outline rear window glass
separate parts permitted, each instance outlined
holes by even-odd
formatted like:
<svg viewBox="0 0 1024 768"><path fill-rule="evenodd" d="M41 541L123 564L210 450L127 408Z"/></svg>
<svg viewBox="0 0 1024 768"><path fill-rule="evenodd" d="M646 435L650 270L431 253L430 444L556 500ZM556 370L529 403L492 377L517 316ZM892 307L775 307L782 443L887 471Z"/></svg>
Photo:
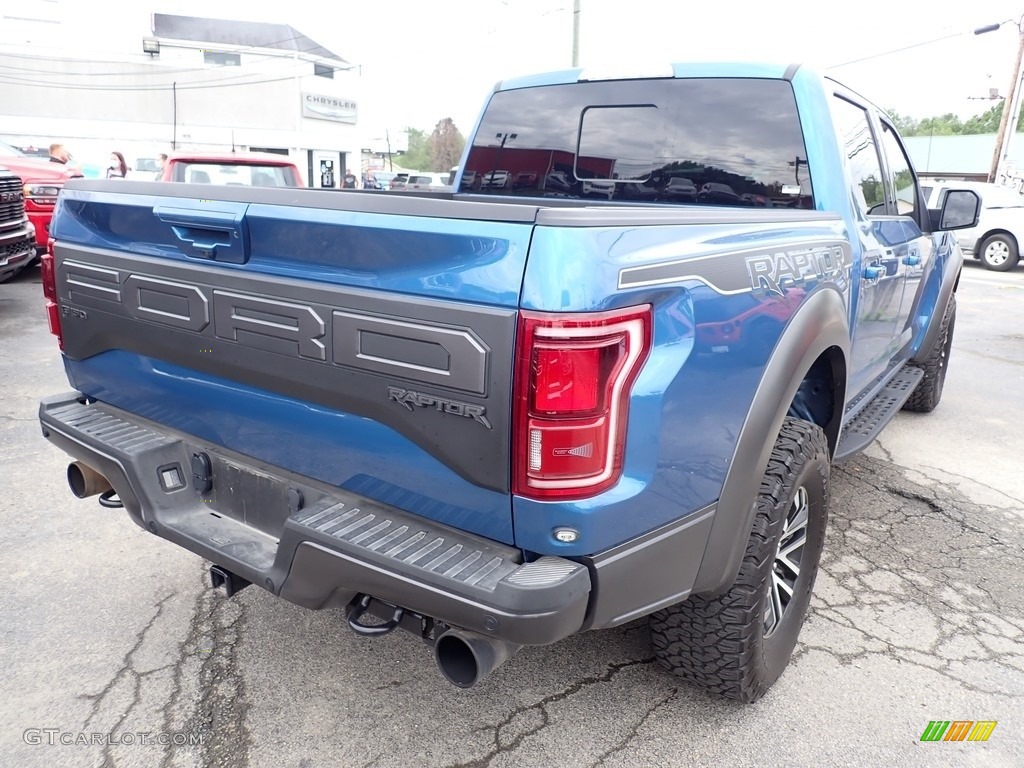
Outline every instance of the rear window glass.
<svg viewBox="0 0 1024 768"><path fill-rule="evenodd" d="M459 191L508 196L532 196L680 204L813 208L810 171L792 89L787 81L752 79L667 79L663 80L595 82L521 89L496 93L490 101L468 157Z"/></svg>
<svg viewBox="0 0 1024 768"><path fill-rule="evenodd" d="M186 163L179 163L175 171L175 179L189 183L210 183L214 184L267 187L286 187L295 186L290 169L278 166L217 164L213 163Z"/></svg>

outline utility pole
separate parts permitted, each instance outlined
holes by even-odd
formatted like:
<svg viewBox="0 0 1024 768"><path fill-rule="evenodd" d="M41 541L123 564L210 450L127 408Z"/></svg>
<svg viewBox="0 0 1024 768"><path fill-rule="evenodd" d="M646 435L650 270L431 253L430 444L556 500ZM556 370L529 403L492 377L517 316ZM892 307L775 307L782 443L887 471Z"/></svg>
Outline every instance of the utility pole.
<svg viewBox="0 0 1024 768"><path fill-rule="evenodd" d="M573 30L572 53L572 62L571 66L575 68L579 66L579 46L580 24L580 0L574 0L573 11Z"/></svg>
<svg viewBox="0 0 1024 768"><path fill-rule="evenodd" d="M1006 167L1021 109L1021 65L1024 58L1024 26L1018 21L1019 42L1012 78L1004 104L988 179L989 183L995 183ZM974 30L975 35L993 31L1002 25L991 25Z"/></svg>

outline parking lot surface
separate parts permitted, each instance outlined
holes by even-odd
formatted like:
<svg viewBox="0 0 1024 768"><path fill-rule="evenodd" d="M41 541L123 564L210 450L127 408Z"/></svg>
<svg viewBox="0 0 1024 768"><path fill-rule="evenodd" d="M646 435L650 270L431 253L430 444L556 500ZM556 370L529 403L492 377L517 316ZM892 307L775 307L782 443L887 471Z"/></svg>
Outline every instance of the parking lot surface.
<svg viewBox="0 0 1024 768"><path fill-rule="evenodd" d="M1024 766L1024 435L1024 268L998 275L968 263L961 281L952 362L941 406L930 415L900 414L866 454L833 469L831 518L812 608L792 664L769 695L751 707L708 696L667 675L654 663L644 622L575 637L555 646L524 649L478 686L465 692L448 685L434 667L428 648L402 632L371 640L350 633L339 612L308 612L253 588L225 601L208 589L206 562L135 527L123 513L72 498L63 480L67 457L40 436L36 415L38 397L68 390L55 340L47 332L36 269L0 287L0 565L7 584L0 612L0 764L15 766L535 766ZM987 742L921 742L921 735L932 720L998 722Z"/></svg>

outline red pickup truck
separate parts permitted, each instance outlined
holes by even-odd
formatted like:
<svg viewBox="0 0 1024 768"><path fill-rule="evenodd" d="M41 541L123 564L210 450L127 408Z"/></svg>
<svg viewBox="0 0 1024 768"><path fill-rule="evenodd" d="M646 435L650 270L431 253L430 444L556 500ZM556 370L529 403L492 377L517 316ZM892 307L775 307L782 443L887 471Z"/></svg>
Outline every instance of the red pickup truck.
<svg viewBox="0 0 1024 768"><path fill-rule="evenodd" d="M267 187L305 187L298 167L286 156L269 153L242 152L228 153L203 153L179 152L168 156L159 180L193 183L209 183L242 186Z"/></svg>
<svg viewBox="0 0 1024 768"><path fill-rule="evenodd" d="M20 178L23 185L25 210L35 231L35 244L37 255L46 251L49 234L49 227L58 195L67 180L84 176L78 168L60 163L51 162L44 158L28 156L12 146L0 141L0 166L8 169Z"/></svg>

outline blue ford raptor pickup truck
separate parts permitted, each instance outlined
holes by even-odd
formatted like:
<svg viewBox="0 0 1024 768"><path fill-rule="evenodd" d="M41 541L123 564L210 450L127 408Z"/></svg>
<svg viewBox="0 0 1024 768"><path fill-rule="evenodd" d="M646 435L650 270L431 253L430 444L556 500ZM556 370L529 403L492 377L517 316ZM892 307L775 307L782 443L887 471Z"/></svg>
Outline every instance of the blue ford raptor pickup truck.
<svg viewBox="0 0 1024 768"><path fill-rule="evenodd" d="M43 270L47 312L73 391L45 398L39 407L43 436L72 456L67 477L73 493L122 509L137 525L210 561L212 585L228 597L251 583L308 609L341 609L353 631L372 637L401 627L426 642L443 676L459 687L471 687L520 648L648 617L654 652L667 670L706 689L749 703L764 694L787 666L804 620L824 541L831 465L862 450L900 409L931 411L941 399L953 334L961 252L951 231L976 224L978 195L955 189L930 211L903 143L888 116L860 96L803 66L677 64L637 77L571 70L500 82L486 101L449 193L333 191L75 180L60 195Z"/></svg>

